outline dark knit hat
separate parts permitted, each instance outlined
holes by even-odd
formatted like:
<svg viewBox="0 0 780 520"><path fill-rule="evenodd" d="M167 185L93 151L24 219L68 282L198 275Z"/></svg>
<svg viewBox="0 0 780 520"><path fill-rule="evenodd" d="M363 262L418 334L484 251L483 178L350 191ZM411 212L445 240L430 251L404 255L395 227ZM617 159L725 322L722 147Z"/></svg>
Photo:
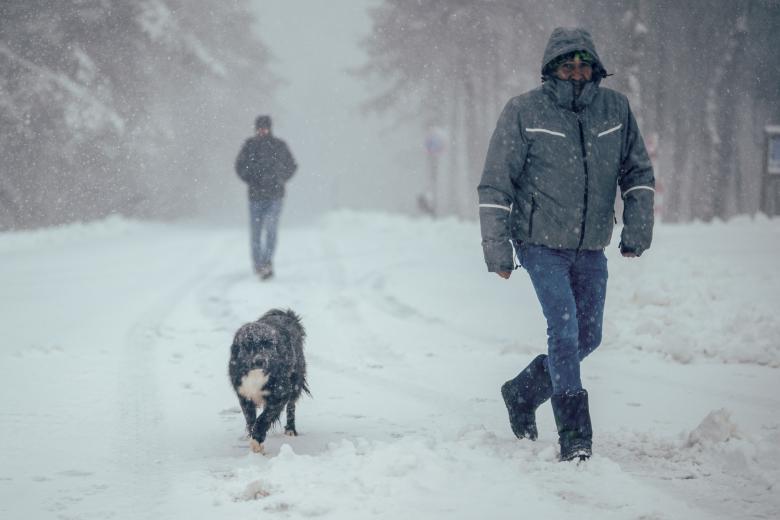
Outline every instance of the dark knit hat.
<svg viewBox="0 0 780 520"><path fill-rule="evenodd" d="M271 117L268 115L259 115L255 120L255 130L263 128L267 129L271 129L272 123Z"/></svg>

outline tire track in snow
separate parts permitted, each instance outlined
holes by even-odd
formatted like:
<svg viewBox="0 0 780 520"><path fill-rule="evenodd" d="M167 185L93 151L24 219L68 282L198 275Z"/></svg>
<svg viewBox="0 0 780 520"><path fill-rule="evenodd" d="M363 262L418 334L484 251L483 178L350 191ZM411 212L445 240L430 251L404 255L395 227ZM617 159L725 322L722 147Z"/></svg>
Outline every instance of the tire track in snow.
<svg viewBox="0 0 780 520"><path fill-rule="evenodd" d="M222 260L221 253L226 241L218 236L211 238L206 249L202 236L195 236L196 244L188 247L188 252L176 256L182 260L178 265L186 265L187 269L182 273L182 268L169 271L179 274L165 287L153 287L155 298L147 310L135 318L127 333L123 348L117 388L117 405L120 415L119 428L115 440L119 472L126 481L122 486L126 488L124 495L136 505L142 504L146 507L154 507L153 496L160 500L175 483L168 481L173 474L164 468L170 461L171 454L166 443L166 412L160 399L163 388L160 384L158 371L161 360L161 346L172 337L164 329L164 324L179 305L202 284L207 283L209 275Z"/></svg>

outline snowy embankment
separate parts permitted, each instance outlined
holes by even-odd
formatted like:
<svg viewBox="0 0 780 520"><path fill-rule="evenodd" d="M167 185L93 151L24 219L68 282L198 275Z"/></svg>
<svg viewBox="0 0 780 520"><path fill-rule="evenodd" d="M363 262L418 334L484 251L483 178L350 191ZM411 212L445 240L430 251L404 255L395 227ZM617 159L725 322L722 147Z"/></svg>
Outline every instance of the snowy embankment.
<svg viewBox="0 0 780 520"><path fill-rule="evenodd" d="M1 235L0 358L0 515L4 518L239 518L260 515L283 518L517 518L519 514L537 518L776 518L780 513L777 485L780 474L780 315L776 312L780 301L780 221L740 219L727 224L659 226L653 248L639 260L622 260L610 246L610 277L604 343L583 367L583 380L591 395L595 457L580 466L556 462L556 436L549 404L539 410L540 439L536 443L515 441L510 432L498 388L545 347L545 327L526 275L517 271L508 282L484 272L477 224L341 212L309 228L282 230L276 280L261 284L249 273L246 230L200 226L148 224L112 219L91 225ZM228 346L237 327L273 306L291 307L303 316L313 399L303 399L298 408L299 438L287 438L277 429L268 437L265 457L250 453L242 432L242 418L226 376Z"/></svg>

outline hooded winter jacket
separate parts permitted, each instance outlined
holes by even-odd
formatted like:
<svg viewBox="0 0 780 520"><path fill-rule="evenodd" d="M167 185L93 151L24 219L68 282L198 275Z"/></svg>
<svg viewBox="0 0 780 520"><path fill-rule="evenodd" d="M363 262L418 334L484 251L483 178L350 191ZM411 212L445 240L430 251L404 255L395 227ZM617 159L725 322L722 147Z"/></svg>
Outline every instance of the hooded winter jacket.
<svg viewBox="0 0 780 520"><path fill-rule="evenodd" d="M653 222L654 177L651 163L627 99L624 95L599 85L606 73L589 33L582 29L558 29L552 33L543 57L542 72L545 81L540 87L510 100L504 108L492 137L478 190L483 251L488 270L494 272L514 270L512 239L557 249L592 250L603 249L609 244L615 220L614 209L617 185L621 190L624 203L621 249L639 255L651 245ZM578 50L584 50L594 55L593 76L575 99L573 83L548 76L548 65L560 57Z"/></svg>
<svg viewBox="0 0 780 520"><path fill-rule="evenodd" d="M297 169L297 165L285 142L269 134L265 136L255 136L246 140L236 160L235 169L239 177L248 184L250 200L270 200L282 198L285 192L284 185L292 176Z"/></svg>

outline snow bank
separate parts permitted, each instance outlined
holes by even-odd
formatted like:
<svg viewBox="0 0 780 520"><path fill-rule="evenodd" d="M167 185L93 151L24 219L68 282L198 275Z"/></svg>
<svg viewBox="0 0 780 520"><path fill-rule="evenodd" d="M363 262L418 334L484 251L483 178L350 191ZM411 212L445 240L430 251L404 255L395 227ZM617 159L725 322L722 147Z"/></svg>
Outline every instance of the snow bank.
<svg viewBox="0 0 780 520"><path fill-rule="evenodd" d="M695 428L681 432L676 436L638 432L604 433L598 450L606 453L625 471L635 475L644 475L657 482L658 487L674 495L707 505L712 517L741 518L773 518L780 509L780 496L775 492L780 478L780 423L763 424L758 434L748 434L734 421L732 412L726 409L717 409L707 414ZM678 518L675 514L667 511L663 517ZM740 497L737 503L734 499L735 495Z"/></svg>
<svg viewBox="0 0 780 520"><path fill-rule="evenodd" d="M761 435L753 436L742 433L733 421L729 410L719 409L709 413L696 428L691 431L682 447L685 458L700 467L718 467L726 475L732 476L732 485L744 485L745 481L767 490L775 488L780 480L780 424L763 425Z"/></svg>
<svg viewBox="0 0 780 520"><path fill-rule="evenodd" d="M699 426L689 433L686 447L703 446L726 442L732 439L738 439L737 426L731 420L731 413L725 409L720 409L709 414L703 419Z"/></svg>
<svg viewBox="0 0 780 520"><path fill-rule="evenodd" d="M777 311L780 300L780 268L776 260L780 251L780 219L743 219L725 223L657 226L652 249L638 261L625 261L610 250L610 286L606 313L605 344L613 348L629 348L661 353L681 363L715 360L728 363L745 363L780 367L780 322Z"/></svg>
<svg viewBox="0 0 780 520"><path fill-rule="evenodd" d="M316 455L297 455L289 445L283 445L276 457L264 459L247 458L241 468L226 476L224 503L248 502L250 511L284 512L294 517L315 517L349 519L408 517L413 510L412 518L515 518L519 514L531 518L578 518L583 512L598 509L600 518L668 517L665 512L672 511L675 518L691 513L684 504L638 488L632 477L611 460L598 456L583 464L559 464L554 448L518 444L515 440L500 439L480 426L463 429L455 438L413 435L390 442L359 439L331 443L324 452Z"/></svg>
<svg viewBox="0 0 780 520"><path fill-rule="evenodd" d="M154 224L140 222L117 215L113 215L102 220L85 223L80 222L49 228L27 231L0 232L0 252L11 252L30 249L38 247L45 247L108 237L116 237L125 235L132 232L147 229Z"/></svg>

